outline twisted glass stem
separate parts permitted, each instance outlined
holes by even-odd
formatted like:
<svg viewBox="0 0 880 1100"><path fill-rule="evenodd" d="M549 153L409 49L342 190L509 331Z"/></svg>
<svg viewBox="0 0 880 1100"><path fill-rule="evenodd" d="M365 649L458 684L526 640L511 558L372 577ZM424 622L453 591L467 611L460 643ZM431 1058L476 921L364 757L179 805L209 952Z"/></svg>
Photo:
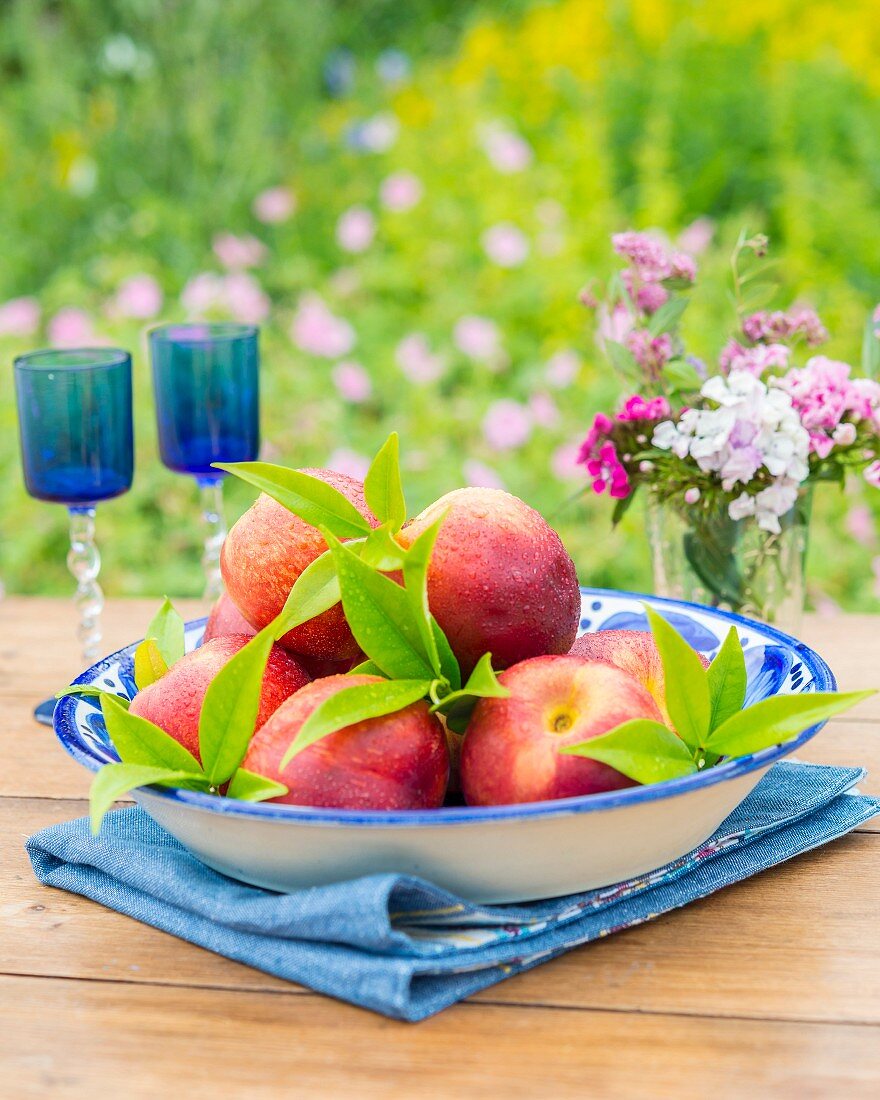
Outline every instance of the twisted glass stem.
<svg viewBox="0 0 880 1100"><path fill-rule="evenodd" d="M95 508L84 508L70 510L70 549L67 556L67 565L77 583L77 587L74 599L79 615L78 635L82 649L83 658L89 662L98 658L101 638L100 617L104 602L103 592L97 582L101 561L94 539L95 533Z"/></svg>
<svg viewBox="0 0 880 1100"><path fill-rule="evenodd" d="M223 586L220 565L220 552L227 533L226 525L223 513L223 497L222 480L212 479L199 482L201 497L202 519L203 529L205 533L203 554L201 560L206 582L204 593L204 599L214 601L222 594Z"/></svg>

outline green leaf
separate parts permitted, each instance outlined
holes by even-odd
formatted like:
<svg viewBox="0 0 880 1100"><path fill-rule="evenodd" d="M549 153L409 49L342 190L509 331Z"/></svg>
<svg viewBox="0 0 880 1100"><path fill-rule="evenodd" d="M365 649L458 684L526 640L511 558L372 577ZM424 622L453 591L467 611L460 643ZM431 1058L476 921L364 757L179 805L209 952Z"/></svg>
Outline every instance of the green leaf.
<svg viewBox="0 0 880 1100"><path fill-rule="evenodd" d="M282 637L292 629L312 619L340 602L340 592L334 559L328 550L309 564L296 580L281 612L271 625L276 640Z"/></svg>
<svg viewBox="0 0 880 1100"><path fill-rule="evenodd" d="M398 532L407 518L407 513L399 466L399 440L396 432L392 432L375 457L364 480L365 499L371 510L381 523L389 523L392 532Z"/></svg>
<svg viewBox="0 0 880 1100"><path fill-rule="evenodd" d="M676 732L691 749L702 747L708 734L711 709L707 674L696 652L675 629L650 606L644 605L663 664L665 685L666 707Z"/></svg>
<svg viewBox="0 0 880 1100"><path fill-rule="evenodd" d="M426 652L406 591L392 580L365 563L357 555L326 531L326 537L335 561L345 615L354 636L364 653L389 677L398 679L434 680L434 671Z"/></svg>
<svg viewBox="0 0 880 1100"><path fill-rule="evenodd" d="M327 699L316 708L301 727L296 737L287 750L281 762L282 771L293 758L310 745L332 733L366 719L380 717L396 712L426 696L431 686L431 680L417 680L401 679L356 685L342 690Z"/></svg>
<svg viewBox="0 0 880 1100"><path fill-rule="evenodd" d="M112 806L114 802L130 791L151 784L172 784L192 778L190 773L155 766L125 763L106 764L95 776L90 787L90 807L91 829L93 835L97 835L103 818Z"/></svg>
<svg viewBox="0 0 880 1100"><path fill-rule="evenodd" d="M446 510L414 540L408 549L403 567L403 573L405 590L422 642L423 647L433 671L439 676L443 673L428 601L427 586L427 575L433 549L441 526L446 515Z"/></svg>
<svg viewBox="0 0 880 1100"><path fill-rule="evenodd" d="M863 334L862 351L862 370L864 375L871 379L877 379L880 374L880 329L872 314L868 314Z"/></svg>
<svg viewBox="0 0 880 1100"><path fill-rule="evenodd" d="M611 521L613 529L620 523L628 511L635 499L636 494L634 490L625 497L616 500L612 513Z"/></svg>
<svg viewBox="0 0 880 1100"><path fill-rule="evenodd" d="M274 639L272 624L255 636L224 665L210 683L204 697L199 720L199 749L204 771L213 785L220 785L232 775L244 757L253 734L259 709L263 677Z"/></svg>
<svg viewBox="0 0 880 1100"><path fill-rule="evenodd" d="M621 343L605 339L604 348L614 369L626 379L638 382L643 382L643 372L631 351Z"/></svg>
<svg viewBox="0 0 880 1100"><path fill-rule="evenodd" d="M269 778L239 767L234 774L226 791L226 797L249 802L257 802L281 796L288 793L289 788L283 784Z"/></svg>
<svg viewBox="0 0 880 1100"><path fill-rule="evenodd" d="M492 666L490 652L481 657L462 689L450 691L431 706L432 713L442 713L450 726L455 732L464 732L479 698L507 698L510 694L509 689L500 683Z"/></svg>
<svg viewBox="0 0 880 1100"><path fill-rule="evenodd" d="M370 675L379 676L385 678L385 675L379 667L372 661L368 659L349 669L346 675Z"/></svg>
<svg viewBox="0 0 880 1100"><path fill-rule="evenodd" d="M731 627L719 651L707 671L711 707L709 723L710 732L743 708L747 687L747 674L744 653L735 627Z"/></svg>
<svg viewBox="0 0 880 1100"><path fill-rule="evenodd" d="M134 658L134 676L136 685L139 691L143 690L164 676L168 671L168 666L161 653L157 642L152 638L148 637L136 647Z"/></svg>
<svg viewBox="0 0 880 1100"><path fill-rule="evenodd" d="M663 379L671 386L674 391L683 392L698 391L702 384L702 379L693 365L685 359L674 359L667 362L663 369Z"/></svg>
<svg viewBox="0 0 880 1100"><path fill-rule="evenodd" d="M746 755L782 743L814 725L846 710L876 693L871 690L845 693L827 692L810 692L794 695L779 695L759 702L731 716L711 733L705 747L716 753L728 756Z"/></svg>
<svg viewBox="0 0 880 1100"><path fill-rule="evenodd" d="M72 685L56 694L55 698L60 700L65 697L70 696L88 697L101 698L106 695L112 696L126 711L130 705L130 700L124 697L118 696L113 692L94 687L93 685Z"/></svg>
<svg viewBox="0 0 880 1100"><path fill-rule="evenodd" d="M263 462L242 462L238 463L213 463L218 468L227 471L266 493L307 523L315 527L328 529L339 538L356 538L368 534L370 525L353 504L338 490L320 479L301 471Z"/></svg>
<svg viewBox="0 0 880 1100"><path fill-rule="evenodd" d="M663 333L672 332L678 324L689 303L688 298L678 297L671 297L651 316L647 326L652 337L656 337Z"/></svg>
<svg viewBox="0 0 880 1100"><path fill-rule="evenodd" d="M106 694L101 697L101 706L108 734L123 763L160 767L197 776L204 775L197 759L182 745L159 727L147 719L129 712L114 695Z"/></svg>
<svg viewBox="0 0 880 1100"><path fill-rule="evenodd" d="M559 753L593 759L610 766L638 783L647 784L668 780L691 774L698 770L692 756L684 742L663 724L646 719L637 719L622 724L609 732L576 745L559 748Z"/></svg>
<svg viewBox="0 0 880 1100"><path fill-rule="evenodd" d="M360 556L364 562L383 572L390 572L400 570L403 566L406 556L406 551L395 540L387 523L373 530L362 543L355 543L349 544L349 548Z"/></svg>
<svg viewBox="0 0 880 1100"><path fill-rule="evenodd" d="M168 669L185 654L185 625L183 619L166 596L164 602L148 626L145 638L154 640Z"/></svg>
<svg viewBox="0 0 880 1100"><path fill-rule="evenodd" d="M458 690L461 686L461 671L459 663L444 632L432 614L431 624L439 656L442 675L453 690Z"/></svg>

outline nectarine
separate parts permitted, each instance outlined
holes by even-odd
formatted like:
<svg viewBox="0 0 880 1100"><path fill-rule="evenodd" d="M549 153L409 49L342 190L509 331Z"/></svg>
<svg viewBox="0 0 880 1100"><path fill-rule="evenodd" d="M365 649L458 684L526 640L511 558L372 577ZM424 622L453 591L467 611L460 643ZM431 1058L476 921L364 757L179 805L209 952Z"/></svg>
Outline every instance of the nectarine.
<svg viewBox="0 0 880 1100"><path fill-rule="evenodd" d="M219 637L235 634L249 636L254 636L257 630L245 619L228 594L223 592L213 606L210 612L203 637L203 643Z"/></svg>

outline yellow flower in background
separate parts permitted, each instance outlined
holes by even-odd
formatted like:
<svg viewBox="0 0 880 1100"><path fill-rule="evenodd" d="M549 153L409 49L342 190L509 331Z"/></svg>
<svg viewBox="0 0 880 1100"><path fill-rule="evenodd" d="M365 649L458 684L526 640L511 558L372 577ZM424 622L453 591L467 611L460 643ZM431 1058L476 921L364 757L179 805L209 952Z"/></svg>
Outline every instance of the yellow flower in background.
<svg viewBox="0 0 880 1100"><path fill-rule="evenodd" d="M435 100L413 85L401 91L394 97L393 104L395 112L402 125L415 128L421 128L430 124L435 116Z"/></svg>

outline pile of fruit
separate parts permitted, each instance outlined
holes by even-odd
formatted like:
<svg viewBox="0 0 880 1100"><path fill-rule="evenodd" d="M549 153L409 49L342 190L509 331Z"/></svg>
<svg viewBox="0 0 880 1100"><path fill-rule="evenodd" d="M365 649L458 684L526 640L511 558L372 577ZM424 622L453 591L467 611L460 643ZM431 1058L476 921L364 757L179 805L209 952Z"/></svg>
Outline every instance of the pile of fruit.
<svg viewBox="0 0 880 1100"><path fill-rule="evenodd" d="M121 792L146 783L177 785L231 797L322 807L388 810L431 809L456 800L486 806L581 796L686 775L731 756L771 745L856 702L865 693L780 696L743 711L747 677L741 647L733 629L710 667L660 616L647 609L653 632L611 631L577 637L582 602L574 566L557 534L534 509L501 489L456 489L409 521L400 479L396 435L379 451L364 482L327 470L293 470L257 462L227 467L263 492L227 535L221 561L226 591L212 611L201 646L184 656L183 623L166 601L134 656L138 692L131 702L87 687L70 690L100 695L108 732L123 762L105 767L95 780L92 809L97 820Z"/></svg>

